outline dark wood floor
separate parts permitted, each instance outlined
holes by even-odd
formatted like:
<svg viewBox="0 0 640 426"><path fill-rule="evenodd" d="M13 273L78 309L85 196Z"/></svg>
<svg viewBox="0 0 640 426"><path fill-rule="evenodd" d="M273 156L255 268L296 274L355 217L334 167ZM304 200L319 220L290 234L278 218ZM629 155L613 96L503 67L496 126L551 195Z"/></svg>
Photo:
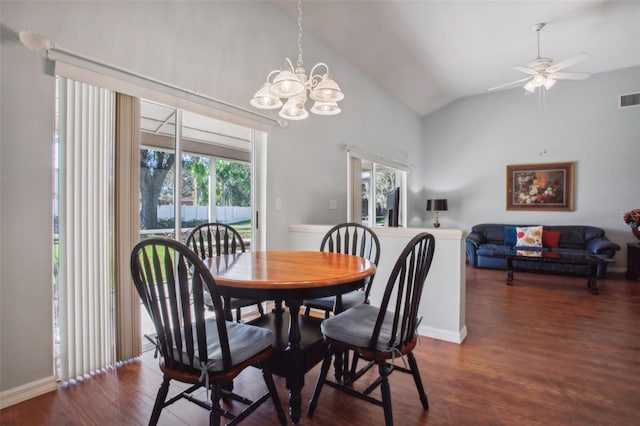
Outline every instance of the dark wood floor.
<svg viewBox="0 0 640 426"><path fill-rule="evenodd" d="M600 281L600 294L594 296L587 291L585 279L516 273L514 286L505 286L505 272L467 268L467 318L468 336L462 346L422 337L416 353L430 404L429 412L422 411L411 377L400 373L393 374L391 381L395 424L401 425L520 425L529 424L552 425L640 425L640 282L626 281L620 276ZM155 360L147 353L141 359L76 385L53 392L0 411L0 425L144 425L148 421L160 378ZM301 423L311 425L367 425L384 424L382 409L325 387L314 417L303 416ZM164 410L160 418L161 425L205 425L208 421L207 412L183 400ZM257 370L249 369L236 383L236 390L252 395L264 389ZM266 403L244 425L275 425L275 415L270 403ZM303 396L304 413L318 372L317 368L307 373ZM287 395L283 378L275 378L284 405Z"/></svg>

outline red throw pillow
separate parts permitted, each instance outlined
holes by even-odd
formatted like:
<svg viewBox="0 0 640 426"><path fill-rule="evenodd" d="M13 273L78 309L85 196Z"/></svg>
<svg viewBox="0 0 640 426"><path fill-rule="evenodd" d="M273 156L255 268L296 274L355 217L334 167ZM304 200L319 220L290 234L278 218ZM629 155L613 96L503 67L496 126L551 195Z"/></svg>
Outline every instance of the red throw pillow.
<svg viewBox="0 0 640 426"><path fill-rule="evenodd" d="M544 247L554 248L558 248L560 240L561 232L559 231L553 231L543 230L542 241Z"/></svg>

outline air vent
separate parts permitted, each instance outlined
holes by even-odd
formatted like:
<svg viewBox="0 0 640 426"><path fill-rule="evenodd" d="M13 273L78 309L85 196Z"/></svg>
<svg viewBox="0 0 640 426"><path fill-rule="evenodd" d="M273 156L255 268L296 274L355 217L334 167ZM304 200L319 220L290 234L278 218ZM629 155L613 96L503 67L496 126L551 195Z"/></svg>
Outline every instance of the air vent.
<svg viewBox="0 0 640 426"><path fill-rule="evenodd" d="M640 93L634 93L630 94L620 95L619 100L619 107L622 108L637 106L640 106Z"/></svg>

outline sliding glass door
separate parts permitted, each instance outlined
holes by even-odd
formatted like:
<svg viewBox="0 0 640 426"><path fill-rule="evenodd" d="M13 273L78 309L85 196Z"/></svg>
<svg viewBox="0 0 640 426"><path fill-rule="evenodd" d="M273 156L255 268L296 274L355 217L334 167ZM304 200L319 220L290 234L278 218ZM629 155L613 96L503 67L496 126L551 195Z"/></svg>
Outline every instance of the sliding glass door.
<svg viewBox="0 0 640 426"><path fill-rule="evenodd" d="M233 226L240 232L248 248L252 249L256 243L253 235L255 211L253 201L254 171L252 150L254 142L254 130L191 112L142 99L141 108L140 218L140 239L156 236L168 237L184 242L189 232L199 224L211 222L222 222ZM151 325L144 311L142 317L142 333L152 333Z"/></svg>

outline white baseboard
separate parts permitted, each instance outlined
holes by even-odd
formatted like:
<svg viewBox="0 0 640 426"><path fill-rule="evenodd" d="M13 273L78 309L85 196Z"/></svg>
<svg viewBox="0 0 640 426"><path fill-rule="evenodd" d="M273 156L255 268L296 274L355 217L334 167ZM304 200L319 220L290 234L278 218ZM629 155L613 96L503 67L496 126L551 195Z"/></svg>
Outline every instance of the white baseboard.
<svg viewBox="0 0 640 426"><path fill-rule="evenodd" d="M459 344L461 344L467 335L467 330L466 325L458 332L453 332L446 330L431 327L427 326L420 326L418 329L418 333L419 335Z"/></svg>
<svg viewBox="0 0 640 426"><path fill-rule="evenodd" d="M57 381L55 376L51 376L29 383L28 383L6 391L0 392L0 410L35 397L49 392L57 390Z"/></svg>

